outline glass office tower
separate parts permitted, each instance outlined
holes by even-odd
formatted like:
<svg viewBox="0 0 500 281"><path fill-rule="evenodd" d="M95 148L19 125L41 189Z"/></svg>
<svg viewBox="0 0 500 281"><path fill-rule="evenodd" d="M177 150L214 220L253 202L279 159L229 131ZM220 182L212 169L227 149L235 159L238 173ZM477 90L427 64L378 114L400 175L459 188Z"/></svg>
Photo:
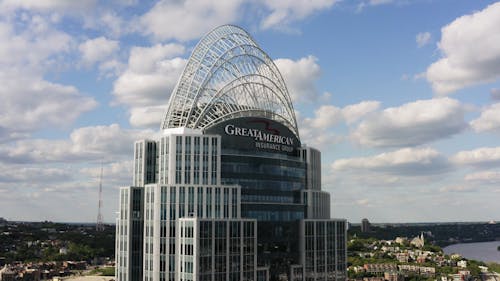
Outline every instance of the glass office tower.
<svg viewBox="0 0 500 281"><path fill-rule="evenodd" d="M182 280L346 280L346 220L330 219L330 194L321 190L321 155L319 151L301 144L294 111L285 83L273 62L258 46L247 32L236 26L226 25L212 30L196 46L170 98L166 113L161 124L161 134L151 139L137 141L134 147L134 173L133 186L121 188L119 216L117 220L116 279L120 281L137 280L153 281Z"/></svg>

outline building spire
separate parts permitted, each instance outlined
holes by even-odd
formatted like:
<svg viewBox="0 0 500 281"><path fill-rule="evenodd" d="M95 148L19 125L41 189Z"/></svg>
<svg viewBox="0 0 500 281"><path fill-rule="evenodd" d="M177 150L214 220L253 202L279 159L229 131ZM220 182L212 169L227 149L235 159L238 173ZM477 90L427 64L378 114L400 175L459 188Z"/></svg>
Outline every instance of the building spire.
<svg viewBox="0 0 500 281"><path fill-rule="evenodd" d="M102 187L103 167L103 163L101 162L100 174L99 179L99 192L98 211L96 227L96 231L103 231L104 229L103 221L102 208L103 204L102 199Z"/></svg>

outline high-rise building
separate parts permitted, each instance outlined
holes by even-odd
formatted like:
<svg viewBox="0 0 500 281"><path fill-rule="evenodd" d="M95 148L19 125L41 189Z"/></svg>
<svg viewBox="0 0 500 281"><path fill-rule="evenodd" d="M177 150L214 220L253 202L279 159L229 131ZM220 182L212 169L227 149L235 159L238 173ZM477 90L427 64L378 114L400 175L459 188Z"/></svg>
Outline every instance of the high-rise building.
<svg viewBox="0 0 500 281"><path fill-rule="evenodd" d="M365 219L362 219L361 224L361 232L370 232L370 229L371 225L368 219L367 218L363 218Z"/></svg>
<svg viewBox="0 0 500 281"><path fill-rule="evenodd" d="M330 194L321 190L321 152L301 144L293 106L285 84L275 64L259 47L247 32L236 26L224 25L209 32L196 46L171 96L158 136L136 142L134 148L134 165L133 186L121 188L116 240L116 281L237 280L346 280L346 219L330 219Z"/></svg>

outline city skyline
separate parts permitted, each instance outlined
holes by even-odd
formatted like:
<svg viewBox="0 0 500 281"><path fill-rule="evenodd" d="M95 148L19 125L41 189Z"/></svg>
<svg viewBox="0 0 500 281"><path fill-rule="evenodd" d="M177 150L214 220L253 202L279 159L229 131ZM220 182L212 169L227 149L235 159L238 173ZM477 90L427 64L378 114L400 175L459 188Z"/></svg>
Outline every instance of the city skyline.
<svg viewBox="0 0 500 281"><path fill-rule="evenodd" d="M500 146L497 140L500 127L500 68L500 1L380 1L353 1L279 2L275 4L242 1L156 2L140 5L133 1L108 4L50 1L0 2L0 54L0 80L3 84L0 120L0 216L13 220L96 221L100 164L104 164L103 193L105 222L113 222L118 208L118 188L131 183L133 142L157 132L171 93L196 42L207 32L218 25L229 23L245 27L273 59L284 77L296 112L301 141L321 150L323 157L323 189L332 195L332 216L358 222L365 217L374 222L461 221L499 220L497 202L500 195Z"/></svg>

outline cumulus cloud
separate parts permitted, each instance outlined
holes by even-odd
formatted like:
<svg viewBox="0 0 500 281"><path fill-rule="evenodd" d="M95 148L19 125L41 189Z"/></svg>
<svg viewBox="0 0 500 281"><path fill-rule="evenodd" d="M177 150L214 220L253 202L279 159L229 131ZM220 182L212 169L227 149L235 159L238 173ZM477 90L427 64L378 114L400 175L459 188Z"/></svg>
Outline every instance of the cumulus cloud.
<svg viewBox="0 0 500 281"><path fill-rule="evenodd" d="M103 180L105 180L108 185L119 186L124 186L132 184L133 166L133 160L124 160L126 161L113 162L102 166L103 176ZM97 166L87 167L82 168L78 171L82 174L92 178L99 178L101 171L101 167L96 165Z"/></svg>
<svg viewBox="0 0 500 281"><path fill-rule="evenodd" d="M355 201L356 204L362 207L373 207L373 199L363 198L364 199L359 199Z"/></svg>
<svg viewBox="0 0 500 281"><path fill-rule="evenodd" d="M133 153L133 143L137 140L151 135L153 131L124 130L118 124L114 124L107 126L98 126L84 127L73 130L69 140L31 139L17 141L13 144L0 147L0 161L7 163L39 163L56 162L67 163L81 161L91 161L95 162L106 161L115 161L124 157L130 158Z"/></svg>
<svg viewBox="0 0 500 281"><path fill-rule="evenodd" d="M101 63L100 63L98 68L101 76L110 77L116 77L121 74L126 65L117 59L112 58Z"/></svg>
<svg viewBox="0 0 500 281"><path fill-rule="evenodd" d="M285 0L273 1L261 1L255 2L243 0L233 0L211 1L207 0L197 1L192 0L172 1L168 1L164 0L157 3L138 20L138 31L144 34L152 36L155 40L164 40L175 39L183 41L194 39L206 33L213 27L228 23L234 22L240 18L247 16L261 18L260 23L260 28L265 29L274 28L288 30L291 23L301 20L319 11L332 7L339 0L316 0L310 1L306 0L294 1ZM252 6L245 11L250 11L251 16L243 14L243 9L245 5ZM184 23L181 25L177 24L180 22Z"/></svg>
<svg viewBox="0 0 500 281"><path fill-rule="evenodd" d="M162 120L164 116L168 100L163 100L159 102L165 105L151 106L134 107L130 109L130 117L129 121L133 126L142 127L147 127L149 126L158 127Z"/></svg>
<svg viewBox="0 0 500 281"><path fill-rule="evenodd" d="M418 47L420 48L426 45L430 42L431 38L431 34L428 32L421 32L416 35L416 42Z"/></svg>
<svg viewBox="0 0 500 281"><path fill-rule="evenodd" d="M348 125L356 122L372 112L378 109L380 103L376 101L363 101L359 103L346 106L343 109L332 105L324 105L315 110L313 117L303 118L298 113L298 119L301 136L304 142L318 148L326 148L327 145L338 143L344 139L343 137L331 132L327 131L341 122L346 122Z"/></svg>
<svg viewBox="0 0 500 281"><path fill-rule="evenodd" d="M388 174L404 176L430 175L444 172L449 169L449 164L446 158L434 149L428 148L405 148L398 150L379 154L374 156L343 159L335 160L331 166L334 171L360 171L380 172Z"/></svg>
<svg viewBox="0 0 500 281"><path fill-rule="evenodd" d="M294 1L286 0L280 0L276 1L262 1L265 6L270 10L270 14L264 17L261 22L261 26L263 29L274 28L283 28L287 29L289 24L295 21L301 20L309 16L315 12L331 8L336 3L340 1L336 0L298 0Z"/></svg>
<svg viewBox="0 0 500 281"><path fill-rule="evenodd" d="M2 130L9 135L0 135L1 139L8 139L10 134L29 132L53 126L65 126L71 123L84 112L91 110L98 104L93 98L86 97L79 93L77 89L72 86L67 86L49 82L36 77L32 77L7 73L0 73L0 82L3 86L0 89L0 94L2 97L2 103L0 103L0 134L2 134Z"/></svg>
<svg viewBox="0 0 500 281"><path fill-rule="evenodd" d="M451 186L446 186L439 189L440 192L448 193L449 192L476 192L477 190L478 189L471 186L461 185L453 185Z"/></svg>
<svg viewBox="0 0 500 281"><path fill-rule="evenodd" d="M116 10L119 5L111 4L112 7L100 6L91 12L93 13L86 13L83 17L84 27L88 29L98 30L103 33L113 38L117 38L124 34L131 33L132 31L133 22L117 14ZM105 2L104 2L99 3L104 6ZM119 4L123 4L121 0Z"/></svg>
<svg viewBox="0 0 500 281"><path fill-rule="evenodd" d="M358 12L362 11L365 7L370 6L377 6L389 4L396 2L393 0L369 0L367 1L362 1L362 2L358 4L357 9Z"/></svg>
<svg viewBox="0 0 500 281"><path fill-rule="evenodd" d="M500 172L498 171L482 171L480 172L473 173L465 175L465 180L469 182L472 182L478 184L499 184L500 182Z"/></svg>
<svg viewBox="0 0 500 281"><path fill-rule="evenodd" d="M467 126L464 120L464 114L465 110L458 100L447 98L437 98L439 99L421 100L401 105L403 106L387 108L380 112L372 113L369 119L365 119L359 125L351 134L351 138L360 145L372 147L390 147L415 146L451 136L464 130Z"/></svg>
<svg viewBox="0 0 500 281"><path fill-rule="evenodd" d="M44 16L54 22L58 22L67 17L77 19L82 22L83 28L95 30L99 32L116 38L126 33L132 32L131 23L118 15L117 11L132 5L134 1L98 1L94 0L78 1L54 0L30 0L24 1L6 0L0 2L0 14L11 16L21 10L23 15L31 14L31 16L35 14Z"/></svg>
<svg viewBox="0 0 500 281"><path fill-rule="evenodd" d="M53 29L47 20L39 16L34 16L26 22L24 28L15 28L14 24L0 21L0 66L4 72L9 71L23 69L27 69L31 72L35 71L40 72L43 67L54 66L54 64L60 56L66 54L70 51L73 39L68 34Z"/></svg>
<svg viewBox="0 0 500 281"><path fill-rule="evenodd" d="M116 52L119 48L119 42L115 40L110 40L102 36L96 38L87 40L79 45L79 50L82 55L82 63L87 66L91 66L96 63L101 62L107 59Z"/></svg>
<svg viewBox="0 0 500 281"><path fill-rule="evenodd" d="M369 4L374 6L379 5L387 4L392 3L395 1L393 0L369 0L368 2Z"/></svg>
<svg viewBox="0 0 500 281"><path fill-rule="evenodd" d="M86 177L76 179L70 178L66 181L61 181L50 183L40 183L34 182L32 186L28 183L17 183L14 190L7 187L9 196L0 196L0 203L3 211L2 215L10 220L42 221L46 220L61 221L95 222L95 218L97 211L98 189L98 178L90 178ZM103 181L103 206L102 211L105 222L113 222L115 218L115 213L118 207L118 192L116 188L108 185L107 181ZM78 173L78 170L73 170L74 175ZM2 190L1 184L0 182L0 190Z"/></svg>
<svg viewBox="0 0 500 281"><path fill-rule="evenodd" d="M138 31L151 36L157 40L163 40L176 39L185 41L197 38L209 31L213 27L228 23L233 22L238 18L238 11L242 2L241 0L222 0L218 1L204 0L196 0L168 1L164 0L156 3L153 8L143 15L139 20L138 27Z"/></svg>
<svg viewBox="0 0 500 281"><path fill-rule="evenodd" d="M290 59L276 59L274 62L278 68L284 79L293 102L308 101L318 100L319 94L315 84L321 75L321 68L317 63L317 59L313 56L307 56L295 61Z"/></svg>
<svg viewBox="0 0 500 281"><path fill-rule="evenodd" d="M472 150L462 151L457 153L451 157L451 161L459 165L468 165L488 167L500 165L500 147L483 147Z"/></svg>
<svg viewBox="0 0 500 281"><path fill-rule="evenodd" d="M347 106L342 109L342 115L347 124L351 124L356 122L366 116L366 115L376 111L380 106L380 102L376 101L363 101L359 103Z"/></svg>
<svg viewBox="0 0 500 281"><path fill-rule="evenodd" d="M367 115L377 110L380 106L380 102L376 101L363 101L359 103L346 106L344 108L340 108L332 105L323 105L316 109L314 113L314 117L310 118L304 118L302 127L312 127L318 129L320 128L325 129L330 128L338 124L339 122L344 121L348 124L354 123L362 118Z"/></svg>
<svg viewBox="0 0 500 281"><path fill-rule="evenodd" d="M477 132L485 132L489 131L496 132L500 132L500 103L496 103L483 109L479 118L471 121L471 127Z"/></svg>
<svg viewBox="0 0 500 281"><path fill-rule="evenodd" d="M55 30L48 21L38 15L26 20L24 28L16 28L14 24L6 22L0 22L0 82L1 86L0 93L2 100L0 107L0 142L28 136L31 132L41 129L54 126L59 127L69 125L83 113L95 108L97 103L93 98L85 96L74 87L69 85L64 85L48 81L44 77L46 71L60 66L64 57L70 52L73 41L68 34Z"/></svg>
<svg viewBox="0 0 500 281"><path fill-rule="evenodd" d="M442 58L429 66L426 73L427 80L431 83L432 87L437 94L442 95L449 94L470 85L481 83L494 81L500 77L500 2L497 2L480 11L467 15L458 18L446 26L441 29L442 36L438 46L442 54Z"/></svg>
<svg viewBox="0 0 500 281"><path fill-rule="evenodd" d="M127 68L118 78L114 83L113 88L113 94L117 103L125 105L129 108L130 116L129 122L134 126L159 126L170 95L174 88L187 61L184 59L176 56L183 54L185 50L183 46L178 44L158 44L151 47L135 47L131 49Z"/></svg>
<svg viewBox="0 0 500 281"><path fill-rule="evenodd" d="M57 11L79 10L91 8L95 6L96 2L95 0L85 1L77 1L55 0L27 0L23 1L9 0L5 0L0 3L1 11L9 11L17 9L24 9L38 11L46 11L50 12Z"/></svg>
<svg viewBox="0 0 500 281"><path fill-rule="evenodd" d="M72 178L72 173L69 171L61 168L51 167L46 167L28 166L24 165L20 166L16 165L4 165L0 164L0 182L9 184L10 185L13 183L40 183L55 182L63 180L67 180Z"/></svg>
<svg viewBox="0 0 500 281"><path fill-rule="evenodd" d="M0 194L9 194L9 196L0 196L0 205L5 208L4 217L28 220L45 220L49 219L59 221L94 221L97 204L100 170L100 165L90 166L79 161L74 163L67 163L63 165L49 165L45 163L21 164L12 164L4 165L0 163ZM103 208L104 220L112 222L117 208L118 198L117 187L132 184L132 161L125 161L104 163L103 167L102 188ZM23 202L21 209L10 202ZM68 213L68 207L72 211Z"/></svg>
<svg viewBox="0 0 500 281"><path fill-rule="evenodd" d="M303 127L324 128L322 129L330 128L334 126L339 123L342 119L342 110L336 106L330 105L324 105L316 109L314 113L314 118L306 118L303 122L305 126Z"/></svg>
<svg viewBox="0 0 500 281"><path fill-rule="evenodd" d="M310 146L321 150L330 151L334 145L344 141L344 137L343 136L333 132L323 131L318 134L318 132L314 130L306 129L300 129L300 135L303 146L304 145Z"/></svg>

